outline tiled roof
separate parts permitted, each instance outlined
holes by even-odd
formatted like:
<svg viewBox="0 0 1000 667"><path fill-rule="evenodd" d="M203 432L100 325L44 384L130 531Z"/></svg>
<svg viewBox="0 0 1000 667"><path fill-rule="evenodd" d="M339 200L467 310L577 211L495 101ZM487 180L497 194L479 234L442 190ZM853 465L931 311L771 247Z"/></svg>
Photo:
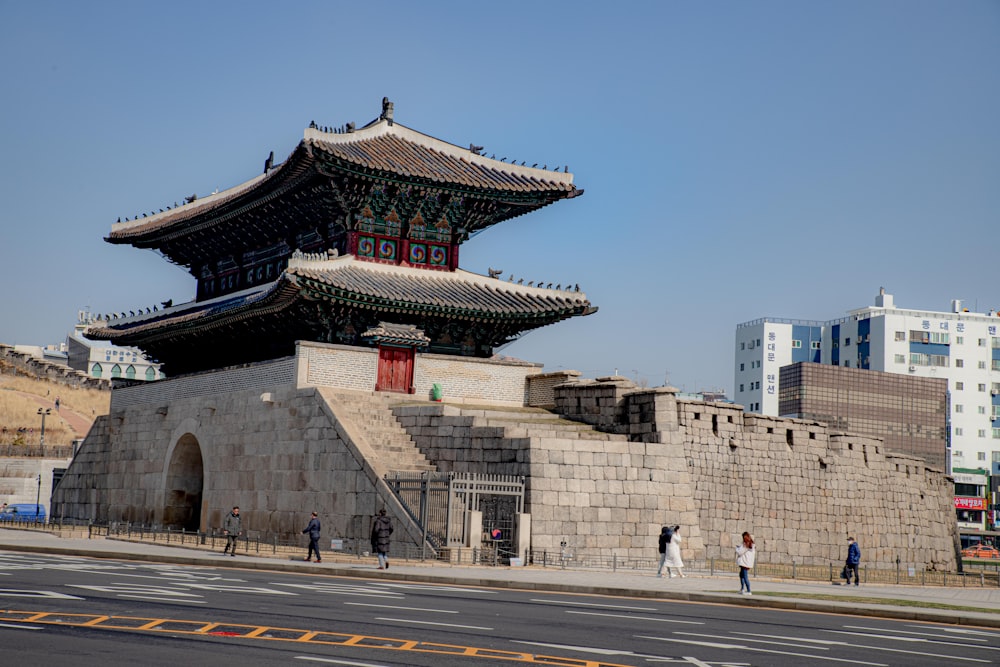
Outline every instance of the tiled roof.
<svg viewBox="0 0 1000 667"><path fill-rule="evenodd" d="M573 173L522 166L490 158L385 120L379 120L355 132L337 134L310 127L305 130L304 138L284 163L275 166L265 173L238 185L165 211L114 223L107 240L113 243L128 243L152 233L164 234L187 228L201 217L222 210L228 215L237 215L257 197L271 199L284 188L315 171L322 164L338 161L357 168L361 172L399 175L404 179L430 186L455 187L482 191L485 196L531 197L533 201L523 213L558 200L580 195L584 191L573 186Z"/></svg>
<svg viewBox="0 0 1000 667"><path fill-rule="evenodd" d="M575 192L572 174L517 165L486 157L471 151L420 133L401 125L382 120L352 133L335 134L311 128L305 131L304 143L338 158L367 169L399 174L407 178L425 179L434 183L459 185L480 189L519 192L561 192L565 196Z"/></svg>
<svg viewBox="0 0 1000 667"><path fill-rule="evenodd" d="M378 326L370 329L361 334L363 338L368 338L376 342L394 343L426 347L431 341L422 330L413 325L408 325L386 322L380 322Z"/></svg>
<svg viewBox="0 0 1000 667"><path fill-rule="evenodd" d="M85 334L92 340L111 340L156 335L187 326L210 326L259 317L263 313L280 310L301 296L303 290L353 304L398 312L464 319L479 318L485 320L525 320L539 325L578 315L588 315L596 311L583 292L532 287L459 270L453 272L437 271L359 261L351 255L325 260L292 260L288 268L276 282L206 301L180 304L157 312L109 321L105 325L90 327Z"/></svg>
<svg viewBox="0 0 1000 667"><path fill-rule="evenodd" d="M584 315L597 311L582 292L528 286L458 270L451 272L430 270L360 261L350 255L328 260L290 263L286 275L311 283L310 288L330 297L402 309L416 313L450 313L452 317L519 318Z"/></svg>

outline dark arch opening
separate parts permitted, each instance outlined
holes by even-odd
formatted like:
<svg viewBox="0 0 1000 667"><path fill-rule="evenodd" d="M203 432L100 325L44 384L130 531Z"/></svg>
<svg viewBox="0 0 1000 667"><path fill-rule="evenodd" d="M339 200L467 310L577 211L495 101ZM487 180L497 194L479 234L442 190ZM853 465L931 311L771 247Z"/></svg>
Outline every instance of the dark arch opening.
<svg viewBox="0 0 1000 667"><path fill-rule="evenodd" d="M203 485L204 481L203 460L197 439L191 434L184 434L175 447L169 464L166 485L163 523L165 527L196 531L200 530Z"/></svg>

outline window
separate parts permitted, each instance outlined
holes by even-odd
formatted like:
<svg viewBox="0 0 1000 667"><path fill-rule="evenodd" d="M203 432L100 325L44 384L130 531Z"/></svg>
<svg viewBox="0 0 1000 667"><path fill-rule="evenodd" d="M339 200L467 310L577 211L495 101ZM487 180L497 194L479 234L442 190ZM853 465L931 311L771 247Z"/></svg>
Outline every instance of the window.
<svg viewBox="0 0 1000 667"><path fill-rule="evenodd" d="M746 348L746 346L745 342L741 342L740 347L741 350L745 350Z"/></svg>
<svg viewBox="0 0 1000 667"><path fill-rule="evenodd" d="M740 384L739 387L739 391L742 392L744 391L744 384Z"/></svg>
<svg viewBox="0 0 1000 667"><path fill-rule="evenodd" d="M993 383L992 384L992 389L993 393L998 394L1000 394L1000 382L995 382Z"/></svg>
<svg viewBox="0 0 1000 667"><path fill-rule="evenodd" d="M906 336L905 332L901 331L896 331L895 334L895 341L904 341L906 340Z"/></svg>
<svg viewBox="0 0 1000 667"><path fill-rule="evenodd" d="M985 406L977 406L977 410L978 414L986 415L986 410Z"/></svg>
<svg viewBox="0 0 1000 667"><path fill-rule="evenodd" d="M978 339L978 346L981 347L986 347L987 343L986 339L985 338L982 338Z"/></svg>
<svg viewBox="0 0 1000 667"><path fill-rule="evenodd" d="M802 346L801 340L794 340L793 338L791 347L794 349L800 349Z"/></svg>
<svg viewBox="0 0 1000 667"><path fill-rule="evenodd" d="M995 349L1000 348L1000 337L992 337L991 340L991 346Z"/></svg>
<svg viewBox="0 0 1000 667"><path fill-rule="evenodd" d="M126 370L125 374L127 379L135 379L136 374L136 370L133 365L129 365Z"/></svg>
<svg viewBox="0 0 1000 667"><path fill-rule="evenodd" d="M963 452L959 450L955 450L954 452L953 450L953 457L956 458L963 458Z"/></svg>
<svg viewBox="0 0 1000 667"><path fill-rule="evenodd" d="M919 353L910 353L910 365L923 366L948 367L949 363L949 357L946 355L931 355Z"/></svg>
<svg viewBox="0 0 1000 667"><path fill-rule="evenodd" d="M958 404L954 405L954 412L957 413L963 413L964 411L964 406L961 404Z"/></svg>
<svg viewBox="0 0 1000 667"><path fill-rule="evenodd" d="M905 364L906 360L904 354L895 354L894 357L894 363L899 364Z"/></svg>
<svg viewBox="0 0 1000 667"><path fill-rule="evenodd" d="M151 366L146 369L145 373L145 377L147 381L151 381L155 380L155 369Z"/></svg>
<svg viewBox="0 0 1000 667"><path fill-rule="evenodd" d="M948 333L923 331L917 330L910 330L910 341L916 343L920 343L949 344L950 336Z"/></svg>
<svg viewBox="0 0 1000 667"><path fill-rule="evenodd" d="M851 342L851 337L850 339L849 337L844 339L844 346L850 346Z"/></svg>
<svg viewBox="0 0 1000 667"><path fill-rule="evenodd" d="M958 368L963 368L964 366L964 360L962 359L955 359L955 367Z"/></svg>
<svg viewBox="0 0 1000 667"><path fill-rule="evenodd" d="M979 383L978 386L978 391L982 392L986 392L986 384L984 383Z"/></svg>
<svg viewBox="0 0 1000 667"><path fill-rule="evenodd" d="M811 349L814 350L820 350L821 348L821 342L819 341L812 341L810 345Z"/></svg>
<svg viewBox="0 0 1000 667"><path fill-rule="evenodd" d="M958 390L964 390L964 382L959 381L955 381L955 389Z"/></svg>
<svg viewBox="0 0 1000 667"><path fill-rule="evenodd" d="M986 430L984 429L979 429L977 435L981 438L985 438L986 436ZM985 460L985 453L980 453L982 454L982 456L979 460Z"/></svg>
<svg viewBox="0 0 1000 667"><path fill-rule="evenodd" d="M1000 370L1000 360L998 360L994 359L993 361L992 359L991 370L995 371Z"/></svg>
<svg viewBox="0 0 1000 667"><path fill-rule="evenodd" d="M756 339L756 344L759 348L761 345L761 339Z"/></svg>
<svg viewBox="0 0 1000 667"><path fill-rule="evenodd" d="M957 436L962 436L963 434L963 429L960 427L955 427L955 432L953 433Z"/></svg>
<svg viewBox="0 0 1000 667"><path fill-rule="evenodd" d="M116 364L112 367L111 374L111 378L120 378L122 373L120 365Z"/></svg>
<svg viewBox="0 0 1000 667"><path fill-rule="evenodd" d="M102 367L100 363L95 363L92 369L92 373L93 377L97 378L101 378L102 374Z"/></svg>
<svg viewBox="0 0 1000 667"><path fill-rule="evenodd" d="M754 341L750 340L748 344L748 348L746 348L750 350L754 349Z"/></svg>
<svg viewBox="0 0 1000 667"><path fill-rule="evenodd" d="M979 361L978 364L978 369L983 370L987 369L986 368L986 362L984 361Z"/></svg>
<svg viewBox="0 0 1000 667"><path fill-rule="evenodd" d="M986 456L985 452L977 452L977 460L981 461L985 461L986 460Z"/></svg>
<svg viewBox="0 0 1000 667"><path fill-rule="evenodd" d="M850 360L845 360L844 362L844 366L847 367L851 367L851 365Z"/></svg>
<svg viewBox="0 0 1000 667"><path fill-rule="evenodd" d="M960 344L958 345L964 344L964 337L962 336L956 336L956 344Z"/></svg>
<svg viewBox="0 0 1000 667"><path fill-rule="evenodd" d="M994 428L992 430L994 440L995 439L1000 439L1000 428Z"/></svg>

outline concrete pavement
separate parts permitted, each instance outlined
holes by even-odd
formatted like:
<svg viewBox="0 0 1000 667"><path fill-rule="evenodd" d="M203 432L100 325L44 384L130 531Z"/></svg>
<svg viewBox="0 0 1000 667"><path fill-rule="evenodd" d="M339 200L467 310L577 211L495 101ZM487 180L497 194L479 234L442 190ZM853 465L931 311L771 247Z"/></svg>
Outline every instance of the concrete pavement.
<svg viewBox="0 0 1000 667"><path fill-rule="evenodd" d="M61 537L45 532L30 530L0 529L0 551L9 551L119 559L139 561L385 579L405 579L431 583L519 589L728 604L846 614L1000 628L1000 588L987 587L896 586L890 585L835 586L825 582L752 578L753 596L740 595L736 575L710 575L706 572L686 570L686 578L657 578L652 571L581 569L536 566L516 567L462 566L432 561L406 561L390 558L390 570L377 570L374 557L361 559L349 555L326 552L323 563L310 563L284 556L252 555L225 556L217 551L160 543L125 541L111 538Z"/></svg>

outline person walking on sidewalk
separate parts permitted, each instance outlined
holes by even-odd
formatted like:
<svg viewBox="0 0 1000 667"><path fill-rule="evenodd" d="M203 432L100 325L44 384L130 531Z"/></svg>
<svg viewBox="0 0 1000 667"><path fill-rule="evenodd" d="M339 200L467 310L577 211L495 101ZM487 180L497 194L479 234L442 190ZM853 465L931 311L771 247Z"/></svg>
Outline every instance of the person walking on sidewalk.
<svg viewBox="0 0 1000 667"><path fill-rule="evenodd" d="M672 578L676 576L685 577L683 570L684 566L681 555L681 543L680 526L676 525L670 528L671 536L666 545L665 557L661 563L666 566L668 575ZM677 575L672 571L677 569Z"/></svg>
<svg viewBox="0 0 1000 667"><path fill-rule="evenodd" d="M230 553L231 557L235 557L238 536L242 533L241 524L240 510L238 506L234 506L224 521L223 530L227 538L227 543L222 554Z"/></svg>
<svg viewBox="0 0 1000 667"><path fill-rule="evenodd" d="M754 567L755 561L755 546L753 538L749 532L743 532L742 537L742 544L736 547L736 552L737 556L736 563L739 568L739 576L741 588L740 592L745 595L752 595L750 586L749 575L749 570Z"/></svg>
<svg viewBox="0 0 1000 667"><path fill-rule="evenodd" d="M316 512L314 510L311 514L311 518L307 526L302 532L303 534L308 533L310 540L307 555L304 560L311 563L312 554L315 553L317 563L321 563L321 558L319 548L319 542L321 529L321 525Z"/></svg>
<svg viewBox="0 0 1000 667"><path fill-rule="evenodd" d="M663 526L658 539L659 563L657 571L657 578L662 577L662 573L667 556L667 547L673 536L673 528L668 526Z"/></svg>
<svg viewBox="0 0 1000 667"><path fill-rule="evenodd" d="M861 556L860 548L853 537L848 537L848 541L849 547L845 565L846 581L846 585L850 585L853 572L855 586L858 586L860 582L859 571L859 567Z"/></svg>
<svg viewBox="0 0 1000 667"><path fill-rule="evenodd" d="M388 555L390 544L390 535L394 531L390 520L386 515L385 509L381 509L373 524L371 535L371 542L373 551L377 554L379 564L377 569L388 569L389 565L388 559Z"/></svg>

